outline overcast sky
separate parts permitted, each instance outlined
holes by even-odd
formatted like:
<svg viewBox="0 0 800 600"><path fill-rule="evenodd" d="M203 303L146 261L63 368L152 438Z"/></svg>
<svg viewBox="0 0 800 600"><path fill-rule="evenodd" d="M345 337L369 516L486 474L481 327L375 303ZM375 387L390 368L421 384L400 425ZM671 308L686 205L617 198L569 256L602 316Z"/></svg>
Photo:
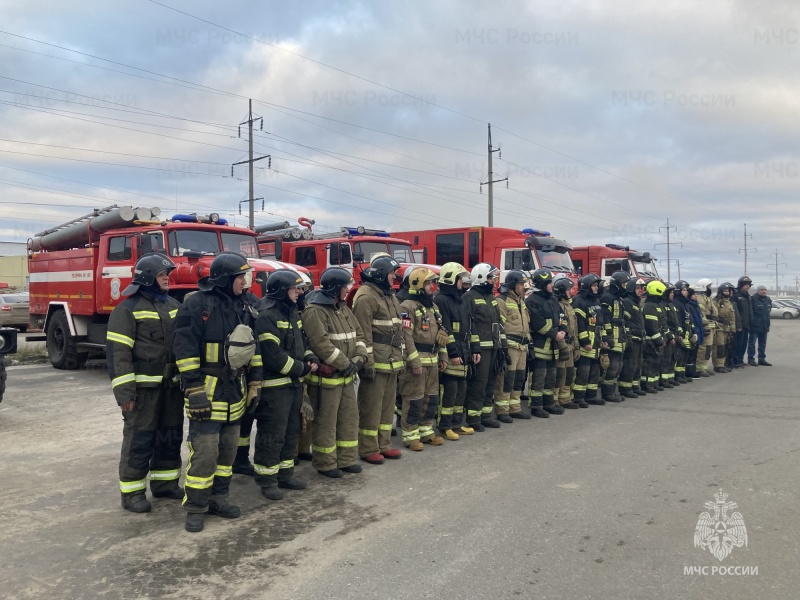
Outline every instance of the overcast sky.
<svg viewBox="0 0 800 600"><path fill-rule="evenodd" d="M215 211L246 225L247 167L230 165L247 157L246 131L237 136L251 97L262 120L254 137L256 153L273 157L256 169L257 224L303 216L316 219L319 231L354 225L399 230L487 224L487 193L478 186L487 176L487 123L493 126L495 178L510 178L495 187L495 226L543 228L575 245L617 243L658 254L666 277L665 224L671 223L672 259L681 261L681 277L734 280L743 273L744 222L751 234L748 274L774 287L774 253L778 250L782 286L793 286L800 269L798 182L800 178L799 5L796 1L695 0L543 2L479 1L325 2L163 2L187 15L147 0L120 3L89 1L27 3L2 0L0 32L0 241L21 241L46 228L111 203L162 207L164 213Z"/></svg>

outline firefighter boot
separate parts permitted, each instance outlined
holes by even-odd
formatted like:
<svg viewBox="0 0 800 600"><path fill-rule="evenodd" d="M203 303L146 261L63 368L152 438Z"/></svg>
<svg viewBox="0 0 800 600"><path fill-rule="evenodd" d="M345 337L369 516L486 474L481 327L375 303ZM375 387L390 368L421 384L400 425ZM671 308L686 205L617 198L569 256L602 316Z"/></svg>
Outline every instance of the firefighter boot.
<svg viewBox="0 0 800 600"><path fill-rule="evenodd" d="M185 524L185 530L189 532L199 532L203 530L204 526L204 513L187 513Z"/></svg>
<svg viewBox="0 0 800 600"><path fill-rule="evenodd" d="M413 451L420 451L424 450L424 444L419 440L413 440L408 444L407 448Z"/></svg>
<svg viewBox="0 0 800 600"><path fill-rule="evenodd" d="M237 449L236 456L232 465L232 472L235 473L253 477L256 474L253 466L249 459L249 455L250 447L249 446L239 446Z"/></svg>
<svg viewBox="0 0 800 600"><path fill-rule="evenodd" d="M422 442L433 446L439 446L443 444L444 442L444 438L440 436L434 435L429 438L428 438Z"/></svg>
<svg viewBox="0 0 800 600"><path fill-rule="evenodd" d="M151 511L151 505L144 493L139 493L135 494L130 494L122 495L121 505L124 509L134 513L143 513Z"/></svg>
<svg viewBox="0 0 800 600"><path fill-rule="evenodd" d="M606 404L605 400L601 398L597 398L597 389L590 389L586 391L585 400L587 404L601 406Z"/></svg>
<svg viewBox="0 0 800 600"><path fill-rule="evenodd" d="M543 410L550 414L555 415L563 415L566 409L555 403L553 396L549 394L545 394L542 396L543 406Z"/></svg>
<svg viewBox="0 0 800 600"><path fill-rule="evenodd" d="M278 479L278 487L280 488L294 490L303 490L307 488L306 482L294 476L290 476L288 479L282 480Z"/></svg>
<svg viewBox="0 0 800 600"><path fill-rule="evenodd" d="M498 414L496 419L502 423L504 423L508 424L513 423L513 418L508 414Z"/></svg>
<svg viewBox="0 0 800 600"><path fill-rule="evenodd" d="M603 383L601 386L601 396L604 401L608 402L612 402L616 403L621 401L614 394L614 388L613 384L609 384Z"/></svg>
<svg viewBox="0 0 800 600"><path fill-rule="evenodd" d="M167 490L158 492L154 492L153 495L156 498L164 498L176 500L182 500L185 494L183 488L178 487Z"/></svg>
<svg viewBox="0 0 800 600"><path fill-rule="evenodd" d="M457 435L473 435L475 431L472 427L464 425L461 425L460 427L453 430Z"/></svg>
<svg viewBox="0 0 800 600"><path fill-rule="evenodd" d="M241 517L241 512L238 506L233 505L227 502L226 498L219 496L211 496L208 507L208 513L219 516L223 518L230 519Z"/></svg>
<svg viewBox="0 0 800 600"><path fill-rule="evenodd" d="M276 482L274 485L268 485L261 488L262 495L270 500L274 501L278 501L283 499L284 495Z"/></svg>
<svg viewBox="0 0 800 600"><path fill-rule="evenodd" d="M459 434L455 433L452 429L448 429L443 432L443 436L445 440L455 441L459 440Z"/></svg>
<svg viewBox="0 0 800 600"><path fill-rule="evenodd" d="M625 397L620 393L619 386L618 382L615 382L612 387L613 387L613 394L618 400L616 401L621 402L625 400Z"/></svg>
<svg viewBox="0 0 800 600"><path fill-rule="evenodd" d="M520 419L527 420L531 419L531 415L520 410L519 412L514 412L510 413L510 417L514 419Z"/></svg>

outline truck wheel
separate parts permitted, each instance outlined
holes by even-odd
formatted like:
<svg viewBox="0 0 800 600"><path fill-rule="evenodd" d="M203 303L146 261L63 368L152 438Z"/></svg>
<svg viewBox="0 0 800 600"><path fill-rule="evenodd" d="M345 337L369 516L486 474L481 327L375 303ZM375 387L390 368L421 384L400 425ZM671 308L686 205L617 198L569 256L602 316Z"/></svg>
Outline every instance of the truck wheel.
<svg viewBox="0 0 800 600"><path fill-rule="evenodd" d="M0 355L0 403L2 401L6 387L7 372L6 371L5 355Z"/></svg>
<svg viewBox="0 0 800 600"><path fill-rule="evenodd" d="M792 313L790 312L784 312L782 316L784 320L785 319L792 319Z"/></svg>
<svg viewBox="0 0 800 600"><path fill-rule="evenodd" d="M67 318L64 310L59 310L52 315L48 325L46 335L46 346L51 364L57 369L74 370L83 366L88 358L88 353L78 353L76 338L71 335Z"/></svg>

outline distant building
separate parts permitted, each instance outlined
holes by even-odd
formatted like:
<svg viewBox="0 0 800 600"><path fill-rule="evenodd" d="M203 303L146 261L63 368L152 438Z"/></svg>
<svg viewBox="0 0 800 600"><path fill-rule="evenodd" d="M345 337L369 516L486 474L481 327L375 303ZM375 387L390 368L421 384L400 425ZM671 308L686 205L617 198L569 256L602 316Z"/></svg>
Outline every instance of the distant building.
<svg viewBox="0 0 800 600"><path fill-rule="evenodd" d="M29 284L27 254L27 243L23 242L10 242L0 241L0 282L7 283L10 287L23 288L27 289Z"/></svg>

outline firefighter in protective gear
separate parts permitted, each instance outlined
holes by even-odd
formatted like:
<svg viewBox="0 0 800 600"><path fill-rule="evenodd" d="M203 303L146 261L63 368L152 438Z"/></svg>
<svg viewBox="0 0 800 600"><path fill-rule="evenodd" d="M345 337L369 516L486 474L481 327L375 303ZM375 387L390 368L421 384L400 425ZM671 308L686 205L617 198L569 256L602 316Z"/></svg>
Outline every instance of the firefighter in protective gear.
<svg viewBox="0 0 800 600"><path fill-rule="evenodd" d="M662 357L662 350L666 342L663 328L664 320L661 307L663 296L667 289L663 282L654 279L648 282L646 288L646 298L642 310L645 326L645 337L642 367L642 381L645 385L647 394L656 393L665 389L659 385L660 381L660 369Z"/></svg>
<svg viewBox="0 0 800 600"><path fill-rule="evenodd" d="M718 319L716 306L712 299L712 294L711 290L712 280L707 278L702 278L695 283L692 287L697 293L697 301L701 312L703 327L703 342L698 348L696 366L696 371L699 377L705 377L714 375L713 364L709 369L709 362L712 357L712 350L714 346L714 339Z"/></svg>
<svg viewBox="0 0 800 600"><path fill-rule="evenodd" d="M227 501L234 460L238 446L239 422L246 409L247 400L256 396L261 385L261 354L254 354L248 366L236 368L229 363L228 340L238 326L252 327L257 314L254 307L258 299L246 290L252 277L252 268L241 254L225 251L216 256L212 262L209 276L200 280L197 285L201 291L188 297L178 311L174 332L174 350L181 378L189 427L188 440L189 456L183 505L187 513L185 528L194 533L203 529L203 517L206 512L226 518L240 517L240 509Z"/></svg>
<svg viewBox="0 0 800 600"><path fill-rule="evenodd" d="M713 302L717 311L717 328L714 335L714 345L712 353L712 360L715 373L726 373L732 371L731 367L726 367L726 358L728 358L728 350L736 334L736 316L734 306L731 299L734 287L731 283L725 282L719 286Z"/></svg>
<svg viewBox="0 0 800 600"><path fill-rule="evenodd" d="M739 325L736 330L735 340L731 344L734 349L733 354L728 359L732 364L733 368L741 368L745 367L744 359L748 344L752 318L752 305L749 292L752 285L752 280L746 274L738 279L736 289L731 296L731 300L739 314Z"/></svg>
<svg viewBox="0 0 800 600"><path fill-rule="evenodd" d="M294 457L302 425L300 411L304 393L302 377L317 370L319 361L308 348L296 302L306 284L296 271L282 268L269 275L265 297L257 304L259 314L254 325L263 365L262 389L253 413L257 423L254 463L255 479L265 498L278 501L284 497L281 489L303 490L307 483L294 476Z"/></svg>
<svg viewBox="0 0 800 600"><path fill-rule="evenodd" d="M470 289L462 296L470 311L470 348L472 373L467 383L466 405L468 426L479 432L484 432L486 427L498 428L502 425L492 414L494 402L494 390L498 370L498 353L502 358L502 365L505 365L505 355L507 344L502 328L500 314L494 294L494 287L500 270L488 263L478 263L472 270L470 276Z"/></svg>
<svg viewBox="0 0 800 600"><path fill-rule="evenodd" d="M583 404L604 405L605 401L597 397L598 385L600 374L599 353L603 343L602 309L599 300L599 286L602 278L590 272L579 280L579 292L573 299L572 303L576 318L579 344L581 348L581 354L576 366L575 381L573 385L575 402L583 408Z"/></svg>
<svg viewBox="0 0 800 600"><path fill-rule="evenodd" d="M400 374L398 384L402 400L401 426L403 444L411 450L422 451L424 442L435 446L443 444L443 438L437 435L433 428L439 404L439 384L438 380L439 366L438 356L439 344L445 346L448 337L440 325L441 319L438 309L433 302L433 294L438 277L434 272L425 267L414 267L408 275L409 286L408 290L409 298L401 303L404 337L406 353L406 370Z"/></svg>
<svg viewBox="0 0 800 600"><path fill-rule="evenodd" d="M675 382L679 384L685 384L693 381L687 375L687 362L691 353L693 340L697 340L689 307L689 283L683 280L679 280L675 284L676 294L672 304L679 327L679 335L676 339L675 352Z"/></svg>
<svg viewBox="0 0 800 600"><path fill-rule="evenodd" d="M671 282L664 282L666 288L660 303L663 330L666 343L662 350L660 369L660 385L666 389L681 385L675 381L675 365L676 343L682 333L675 308L673 304L675 287Z"/></svg>
<svg viewBox="0 0 800 600"><path fill-rule="evenodd" d="M359 415L354 381L358 372L367 361L367 347L363 333L357 319L347 306L345 300L352 285L350 272L338 266L325 269L320 279L320 289L310 294L307 299L308 306L303 313L303 326L312 352L321 362L319 369L305 377L314 412L312 428L313 467L322 475L333 478L341 478L344 472L359 473L362 469L358 461L358 431Z"/></svg>
<svg viewBox="0 0 800 600"><path fill-rule="evenodd" d="M575 403L572 387L575 375L575 361L580 358L580 346L578 340L577 318L571 302L572 292L574 284L568 277L562 276L554 281L554 295L558 300L566 328L567 333L564 340L559 345L559 357L556 363L556 384L554 395L561 406L568 409L589 408L585 402Z"/></svg>
<svg viewBox="0 0 800 600"><path fill-rule="evenodd" d="M530 285L526 274L518 270L512 270L507 272L504 282L500 287L497 303L507 342L510 362L505 370L498 373L494 396L497 419L505 423L513 423L513 418L530 419L529 415L521 410L521 395L525 385L526 368L528 348L530 341L530 317L525 301L525 294Z"/></svg>
<svg viewBox="0 0 800 600"><path fill-rule="evenodd" d="M463 282L468 281L470 273L461 265L451 261L440 268L439 292L434 299L442 319L442 326L448 336L445 348L439 350L440 368L440 389L441 403L438 427L445 439L455 441L462 435L472 435L474 430L463 423L464 413L464 406L467 389L468 364L470 360L470 316L469 309L463 298L465 291Z"/></svg>
<svg viewBox="0 0 800 600"><path fill-rule="evenodd" d="M176 266L166 255L152 254L143 257L135 264L133 282L122 292L127 297L112 311L107 328L107 364L115 398L121 409L124 423L119 473L122 508L137 513L150 512L151 506L145 495L147 474L150 474L150 488L153 496L180 499L184 491L177 485L181 472L180 448L183 430L183 409L172 347L173 321L181 304L169 295L169 275Z"/></svg>
<svg viewBox="0 0 800 600"><path fill-rule="evenodd" d="M537 269L532 275L533 293L529 295L525 302L530 314L530 334L531 342L529 346L530 369L532 376L532 380L529 391L531 412L532 416L547 418L550 414L559 415L564 414L564 408L555 402L554 393L556 382L556 362L559 356L559 345L566 337L566 326L564 325L560 306L553 294L553 273L546 269Z"/></svg>
<svg viewBox="0 0 800 600"><path fill-rule="evenodd" d="M304 400L301 406L301 432L299 437L297 453L295 463L301 460L311 461L313 457L311 452L312 438L312 422L314 417L310 399L304 384ZM310 292L314 290L314 284L309 274L299 271L298 272L306 286L300 289L301 293L297 301L297 308L301 315L306 306L306 295Z"/></svg>
<svg viewBox="0 0 800 600"><path fill-rule="evenodd" d="M397 375L403 368L403 341L400 304L394 293L393 286L400 264L389 256L379 256L372 261L371 266L362 272L362 284L353 298L353 313L358 320L365 338L367 357L358 391L359 425L359 454L363 460L372 464L383 464L384 458L397 459L401 457L401 451L391 447L391 434L397 391Z"/></svg>
<svg viewBox="0 0 800 600"><path fill-rule="evenodd" d="M601 297L601 305L603 313L604 329L604 334L608 347L607 352L609 360L609 366L602 375L601 386L601 397L608 402L619 402L625 399L618 392L618 378L623 366L623 358L626 342L625 318L622 298L625 292L625 287L630 279L630 275L624 271L618 271L613 273L607 289Z"/></svg>
<svg viewBox="0 0 800 600"><path fill-rule="evenodd" d="M647 393L646 389L642 389L641 381L642 375L643 343L645 339L645 326L641 303L646 284L645 280L636 278L628 281L622 298L624 313L627 342L623 356L623 366L619 378L619 389L622 396L628 398L634 398Z"/></svg>

